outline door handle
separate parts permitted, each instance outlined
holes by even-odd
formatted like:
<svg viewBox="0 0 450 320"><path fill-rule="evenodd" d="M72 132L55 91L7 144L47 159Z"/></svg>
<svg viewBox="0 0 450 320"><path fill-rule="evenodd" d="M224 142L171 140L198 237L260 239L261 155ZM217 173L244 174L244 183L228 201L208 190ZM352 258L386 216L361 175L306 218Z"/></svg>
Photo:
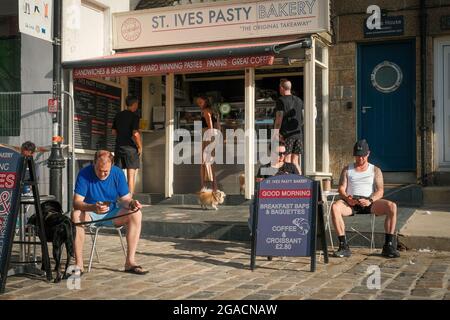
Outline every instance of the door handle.
<svg viewBox="0 0 450 320"><path fill-rule="evenodd" d="M364 115L367 111L365 110L369 109L373 109L372 108L371 106L363 106L362 108L362 112Z"/></svg>

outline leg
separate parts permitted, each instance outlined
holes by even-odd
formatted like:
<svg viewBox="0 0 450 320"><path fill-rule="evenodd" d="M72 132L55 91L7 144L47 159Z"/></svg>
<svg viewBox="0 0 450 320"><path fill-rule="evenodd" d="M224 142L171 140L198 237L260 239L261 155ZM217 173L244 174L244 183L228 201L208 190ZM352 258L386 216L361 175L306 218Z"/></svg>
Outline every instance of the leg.
<svg viewBox="0 0 450 320"><path fill-rule="evenodd" d="M76 226L76 232L74 245L75 257L75 262L77 267L82 271L83 271L83 248L85 237L85 231L83 226ZM75 223L87 221L91 221L91 219L89 215L79 210L74 210L72 213L72 221Z"/></svg>
<svg viewBox="0 0 450 320"><path fill-rule="evenodd" d="M61 273L60 273L62 248L61 247L62 244L60 240L60 235L55 233L54 237L53 246L53 257L55 261L55 267L54 271L56 272L56 277L53 283L57 283L61 281Z"/></svg>
<svg viewBox="0 0 450 320"><path fill-rule="evenodd" d="M200 166L200 174L201 186L200 190L201 190L205 187L204 182L204 169L203 162Z"/></svg>
<svg viewBox="0 0 450 320"><path fill-rule="evenodd" d="M213 191L217 191L218 187L217 184L217 180L214 166L212 165L211 164L212 176L213 174L212 189Z"/></svg>
<svg viewBox="0 0 450 320"><path fill-rule="evenodd" d="M352 214L352 210L343 200L339 200L332 205L332 220L336 231L338 235L339 246L338 250L334 252L334 256L340 258L347 257L351 257L351 251L348 245L347 241L345 237L345 226L343 218L344 216L348 216Z"/></svg>
<svg viewBox="0 0 450 320"><path fill-rule="evenodd" d="M396 258L401 257L394 243L394 235L396 226L397 212L397 208L396 204L387 200L381 199L374 202L371 209L372 213L376 215L386 215L385 224L385 242L381 255L390 258Z"/></svg>
<svg viewBox="0 0 450 320"><path fill-rule="evenodd" d="M70 239L66 239L65 245L66 251L66 262L64 271L62 277L62 279L67 279L67 271L70 264L71 258L70 248L70 244L69 243Z"/></svg>
<svg viewBox="0 0 450 320"><path fill-rule="evenodd" d="M377 216L386 215L385 224L385 232L388 234L394 234L395 232L397 216L397 205L393 202L383 199L381 199L374 202L372 206L371 211Z"/></svg>
<svg viewBox="0 0 450 320"><path fill-rule="evenodd" d="M136 265L135 256L139 239L140 238L142 214L141 211L138 211L133 214L115 219L115 225L117 226L126 225L127 229L126 240L127 238L127 255L125 263L126 267L134 266ZM125 209L119 210L118 216L128 213L129 211Z"/></svg>
<svg viewBox="0 0 450 320"><path fill-rule="evenodd" d="M133 169L127 168L127 178L129 190L130 194L132 195L134 194L135 184L135 176L137 169Z"/></svg>
<svg viewBox="0 0 450 320"><path fill-rule="evenodd" d="M352 210L343 200L339 200L334 203L333 204L331 209L332 211L332 221L335 229L338 236L344 236L345 234L345 226L343 218L345 216L349 216L352 214Z"/></svg>

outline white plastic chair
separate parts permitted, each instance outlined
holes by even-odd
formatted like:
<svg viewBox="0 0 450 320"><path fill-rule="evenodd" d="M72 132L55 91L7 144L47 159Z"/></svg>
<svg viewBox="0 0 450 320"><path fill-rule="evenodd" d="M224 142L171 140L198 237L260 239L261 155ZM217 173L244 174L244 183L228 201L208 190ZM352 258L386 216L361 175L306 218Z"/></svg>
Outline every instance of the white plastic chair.
<svg viewBox="0 0 450 320"><path fill-rule="evenodd" d="M110 230L114 230L118 232L120 240L124 255L125 255L126 258L126 250L125 245L123 240L123 236L121 231L123 227L124 226L116 227L112 227L93 224L89 226L89 230L91 235L92 241L92 246L90 254L89 264L88 268L88 272L90 272L92 264L94 251L95 251L97 258L97 262L100 262L98 251L97 252L96 246L97 242L98 234L101 229Z"/></svg>

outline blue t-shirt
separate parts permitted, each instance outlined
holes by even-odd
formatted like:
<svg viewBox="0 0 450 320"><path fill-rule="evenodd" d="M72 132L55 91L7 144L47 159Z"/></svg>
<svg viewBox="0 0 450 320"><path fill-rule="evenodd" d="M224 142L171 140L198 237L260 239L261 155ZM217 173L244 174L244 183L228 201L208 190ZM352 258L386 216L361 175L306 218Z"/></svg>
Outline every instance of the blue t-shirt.
<svg viewBox="0 0 450 320"><path fill-rule="evenodd" d="M75 188L75 193L81 196L85 197L84 202L90 204L94 204L98 201L103 201L101 202L110 201L110 211L117 207L116 203L117 199L127 195L129 191L125 175L121 169L113 165L109 175L105 180L101 180L95 175L94 165L91 164L80 171L77 178Z"/></svg>

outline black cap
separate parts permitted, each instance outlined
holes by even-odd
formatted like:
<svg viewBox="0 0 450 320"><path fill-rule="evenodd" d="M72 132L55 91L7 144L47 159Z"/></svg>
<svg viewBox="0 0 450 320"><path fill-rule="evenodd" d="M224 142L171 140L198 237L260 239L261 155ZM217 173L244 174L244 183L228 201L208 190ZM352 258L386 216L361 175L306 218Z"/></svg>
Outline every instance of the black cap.
<svg viewBox="0 0 450 320"><path fill-rule="evenodd" d="M366 140L364 139L357 141L353 149L353 156L366 156L369 152L369 146Z"/></svg>

